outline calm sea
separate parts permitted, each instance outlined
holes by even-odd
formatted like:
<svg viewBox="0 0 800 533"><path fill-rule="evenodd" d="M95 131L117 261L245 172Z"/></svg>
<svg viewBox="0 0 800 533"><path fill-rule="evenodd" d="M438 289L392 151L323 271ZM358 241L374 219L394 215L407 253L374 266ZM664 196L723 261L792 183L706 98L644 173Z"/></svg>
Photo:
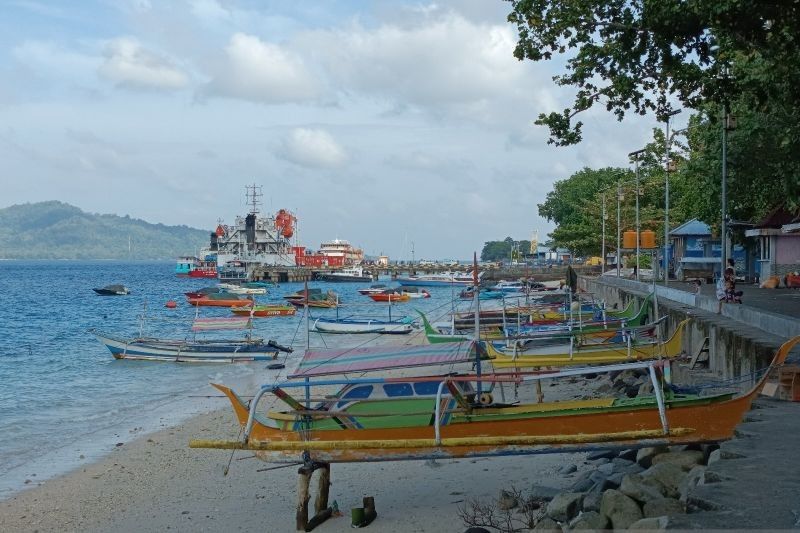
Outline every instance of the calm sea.
<svg viewBox="0 0 800 533"><path fill-rule="evenodd" d="M0 261L0 452L0 498L103 455L120 443L177 422L191 415L225 405L217 399L202 398L216 393L208 384L211 380L231 384L246 394L278 374L261 363L228 365L163 363L117 360L87 331L92 328L113 333L136 335L146 305L146 335L185 338L196 310L185 303L184 292L213 284L203 280L175 277L173 263ZM256 335L292 345L297 351L286 360L289 369L299 358L307 340L301 311L294 317L255 320ZM309 286L337 290L344 304L358 304L339 313L387 316L387 305L375 303L355 291L364 284L312 282ZM450 288L429 289L433 298L393 306L393 318L414 310L448 312L453 292ZM333 346L346 342L364 342L366 336L322 336L311 334L311 346ZM110 298L97 295L90 289L116 283L125 284L133 294ZM263 303L283 301L281 297L302 288L302 284L284 284L258 299ZM232 316L226 308L201 308L201 316ZM163 305L170 299L178 301L178 309L168 310ZM336 311L324 310L318 314L334 316Z"/></svg>

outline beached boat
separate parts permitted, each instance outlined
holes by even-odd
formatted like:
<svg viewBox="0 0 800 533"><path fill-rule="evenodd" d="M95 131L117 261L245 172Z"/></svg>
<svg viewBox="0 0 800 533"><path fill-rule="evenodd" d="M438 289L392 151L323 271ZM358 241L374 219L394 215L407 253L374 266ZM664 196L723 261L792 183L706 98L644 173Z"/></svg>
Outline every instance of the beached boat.
<svg viewBox="0 0 800 533"><path fill-rule="evenodd" d="M156 338L139 336L131 338L112 335L91 330L92 334L107 348L116 359L180 362L213 363L230 363L274 360L280 351L291 352L291 348L281 346L273 341L266 341L248 336L242 339L199 339L195 336L191 339L176 339ZM232 317L234 318L196 318L192 326L194 332L217 330L251 329L249 318Z"/></svg>
<svg viewBox="0 0 800 533"><path fill-rule="evenodd" d="M269 304L267 305L257 305L250 307L231 307L232 314L233 313L240 316L249 316L263 318L263 317L286 316L294 316L296 313L296 308L290 305Z"/></svg>
<svg viewBox="0 0 800 533"><path fill-rule="evenodd" d="M489 341L481 343L495 368L518 368L581 365L611 363L658 358L672 359L682 353L683 330L690 319L686 319L680 323L671 337L666 342L633 340L632 334L622 336L619 342L612 342L605 332L573 333L566 340L562 337L566 334L560 332L554 335L556 339L561 338L567 342L560 344L520 348L515 345L510 348ZM589 342L579 342L583 336L591 336L601 334L599 341ZM629 328L622 328L622 332L634 332ZM653 326L649 325L642 328L647 330ZM545 339L544 335L537 340Z"/></svg>
<svg viewBox="0 0 800 533"><path fill-rule="evenodd" d="M373 280L372 275L367 272L365 274L363 267L352 267L330 272L321 272L316 274L316 279L321 281L336 282L368 282Z"/></svg>
<svg viewBox="0 0 800 533"><path fill-rule="evenodd" d="M359 462L516 455L711 442L729 439L767 379L766 374L745 394L726 393L704 396L676 393L665 380L669 360L637 362L540 373L480 375L480 365L476 374L395 378L364 378L356 380L310 379L321 376L389 367L386 347L380 352L339 354L308 352L294 377L305 379L264 385L247 405L229 387L213 385L228 397L243 431L243 440L227 441L192 440L191 447L253 450L260 459L272 462ZM545 379L566 378L583 374L626 370L645 371L653 384L654 395L631 398L598 398L538 403L500 403L482 386L504 382L520 387ZM434 351L426 353L413 346L395 350L398 359L425 359L443 364L469 361L472 356L467 343L424 347ZM303 396L294 397L288 392L297 387L309 397L312 386L338 386L338 393L307 402ZM287 405L285 410L258 411L259 401L270 393ZM800 335L784 343L774 357L769 369L781 364L800 339Z"/></svg>
<svg viewBox="0 0 800 533"><path fill-rule="evenodd" d="M410 297L407 293L402 293L397 289L388 289L382 292L367 295L372 299L377 302L389 302L394 303L401 302L405 302L409 301Z"/></svg>
<svg viewBox="0 0 800 533"><path fill-rule="evenodd" d="M123 285L117 284L112 284L114 285L109 285L102 288L92 288L93 291L100 295L107 296L111 295L115 296L120 295L126 295L130 294L130 290Z"/></svg>
<svg viewBox="0 0 800 533"><path fill-rule="evenodd" d="M313 328L319 332L328 333L351 334L407 334L414 330L410 320L393 320L362 318L351 317L338 319L328 318L317 318L314 322Z"/></svg>

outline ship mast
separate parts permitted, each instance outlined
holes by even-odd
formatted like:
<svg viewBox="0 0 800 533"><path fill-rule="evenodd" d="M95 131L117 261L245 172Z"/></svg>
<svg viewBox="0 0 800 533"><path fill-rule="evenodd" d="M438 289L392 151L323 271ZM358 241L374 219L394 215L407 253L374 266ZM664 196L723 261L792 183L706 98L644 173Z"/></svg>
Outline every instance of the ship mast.
<svg viewBox="0 0 800 533"><path fill-rule="evenodd" d="M251 206L250 213L256 215L260 212L258 207L261 205L261 199L263 196L262 187L255 184L251 185L245 185L246 191L247 204Z"/></svg>

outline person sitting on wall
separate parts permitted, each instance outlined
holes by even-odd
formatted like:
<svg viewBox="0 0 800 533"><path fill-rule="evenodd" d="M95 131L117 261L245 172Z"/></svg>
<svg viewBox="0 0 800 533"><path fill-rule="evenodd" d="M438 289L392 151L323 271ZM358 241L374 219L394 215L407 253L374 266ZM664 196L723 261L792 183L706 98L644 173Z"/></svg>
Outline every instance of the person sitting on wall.
<svg viewBox="0 0 800 533"><path fill-rule="evenodd" d="M717 282L716 289L716 294L718 301L718 309L717 313L720 314L723 302L727 302L742 303L741 297L743 293L735 290L735 275L732 268L729 267L725 269L724 274Z"/></svg>

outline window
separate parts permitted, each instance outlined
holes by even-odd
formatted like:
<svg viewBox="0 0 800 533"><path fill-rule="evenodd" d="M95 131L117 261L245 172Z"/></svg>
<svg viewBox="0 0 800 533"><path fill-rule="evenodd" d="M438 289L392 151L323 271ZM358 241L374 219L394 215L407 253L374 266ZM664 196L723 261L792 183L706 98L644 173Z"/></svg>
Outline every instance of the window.
<svg viewBox="0 0 800 533"><path fill-rule="evenodd" d="M429 381L431 382L420 382L414 384L414 389L417 395L426 396L432 396L436 395L439 386L439 382ZM443 387L443 396L449 394L447 387Z"/></svg>
<svg viewBox="0 0 800 533"><path fill-rule="evenodd" d="M413 391L411 385L407 383L395 383L391 384L387 384L383 385L384 392L388 397L411 396L413 395Z"/></svg>
<svg viewBox="0 0 800 533"><path fill-rule="evenodd" d="M344 399L351 400L368 398L371 394L373 390L373 385L364 385L355 387L346 392L342 397ZM337 407L341 407L349 402L347 401L341 401L337 403Z"/></svg>

